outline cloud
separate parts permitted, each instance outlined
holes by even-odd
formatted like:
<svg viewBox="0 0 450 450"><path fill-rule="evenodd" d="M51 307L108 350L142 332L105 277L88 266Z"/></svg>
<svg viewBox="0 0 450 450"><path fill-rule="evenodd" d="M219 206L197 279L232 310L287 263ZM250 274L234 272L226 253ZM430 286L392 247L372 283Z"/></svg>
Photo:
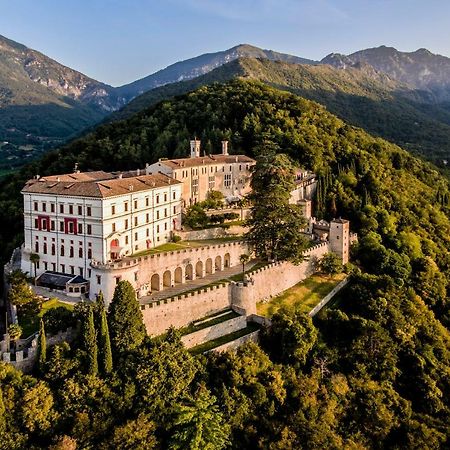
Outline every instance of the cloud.
<svg viewBox="0 0 450 450"><path fill-rule="evenodd" d="M347 13L343 10L334 5L332 0L172 0L172 1L201 13L218 17L228 20L236 20L246 22L257 22L271 20L278 23L283 22L293 23L305 25L323 25L333 23L341 23L349 18Z"/></svg>

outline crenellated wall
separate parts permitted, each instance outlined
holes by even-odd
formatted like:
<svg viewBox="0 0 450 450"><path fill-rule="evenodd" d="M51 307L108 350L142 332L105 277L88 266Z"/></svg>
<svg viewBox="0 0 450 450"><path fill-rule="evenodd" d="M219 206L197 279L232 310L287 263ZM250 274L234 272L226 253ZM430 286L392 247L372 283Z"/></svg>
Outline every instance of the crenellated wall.
<svg viewBox="0 0 450 450"><path fill-rule="evenodd" d="M171 326L178 328L185 326L192 322L208 315L230 307L240 314L248 316L256 313L256 303L266 298L275 296L310 276L315 271L316 263L323 255L329 251L329 245L326 241L312 247L304 252L306 260L298 265L287 262L273 263L248 274L246 283L238 283L232 282L209 286L170 298L142 305L141 307L147 331L150 335L157 335L163 333Z"/></svg>

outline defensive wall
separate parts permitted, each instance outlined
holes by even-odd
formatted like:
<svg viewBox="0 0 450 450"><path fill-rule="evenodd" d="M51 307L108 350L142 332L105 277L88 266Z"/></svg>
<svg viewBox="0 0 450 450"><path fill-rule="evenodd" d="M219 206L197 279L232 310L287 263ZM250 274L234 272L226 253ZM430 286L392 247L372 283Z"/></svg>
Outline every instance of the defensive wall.
<svg viewBox="0 0 450 450"><path fill-rule="evenodd" d="M217 285L212 285L162 300L151 302L147 304L141 304L141 309L148 334L153 335L163 334L171 325L177 328L186 326L195 320L209 315L230 307L242 315L249 316L256 313L256 303L266 298L275 296L305 279L315 272L317 261L326 253L330 251L330 246L328 242L323 242L308 249L304 252L305 260L298 265L287 262L276 262L247 274L247 281L243 283L228 282Z"/></svg>
<svg viewBox="0 0 450 450"><path fill-rule="evenodd" d="M193 280L240 264L239 256L249 252L248 244L243 241L232 241L159 253L127 258L117 262L106 264L93 264L94 268L101 277L100 288L108 302L112 299L117 280L127 280L133 285L142 304L146 302L145 297L156 291L161 291L167 288L182 284L187 280Z"/></svg>

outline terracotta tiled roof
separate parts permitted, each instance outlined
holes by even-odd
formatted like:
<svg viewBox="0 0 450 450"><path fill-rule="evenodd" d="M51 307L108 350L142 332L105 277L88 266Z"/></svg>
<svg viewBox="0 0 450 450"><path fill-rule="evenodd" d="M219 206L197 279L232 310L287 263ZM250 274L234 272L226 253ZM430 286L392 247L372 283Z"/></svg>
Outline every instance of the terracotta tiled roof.
<svg viewBox="0 0 450 450"><path fill-rule="evenodd" d="M104 172L89 172L83 173L45 177L29 180L22 190L22 193L31 193L80 197L84 197L105 198L158 188L181 183L163 174L144 175L135 177L121 178L115 178L112 174ZM76 179L71 178L71 175L76 175Z"/></svg>
<svg viewBox="0 0 450 450"><path fill-rule="evenodd" d="M208 165L227 163L255 163L255 160L245 155L229 155L217 154L208 156L189 158L174 159L162 160L158 162L161 164L167 166L173 169L188 167L192 167Z"/></svg>

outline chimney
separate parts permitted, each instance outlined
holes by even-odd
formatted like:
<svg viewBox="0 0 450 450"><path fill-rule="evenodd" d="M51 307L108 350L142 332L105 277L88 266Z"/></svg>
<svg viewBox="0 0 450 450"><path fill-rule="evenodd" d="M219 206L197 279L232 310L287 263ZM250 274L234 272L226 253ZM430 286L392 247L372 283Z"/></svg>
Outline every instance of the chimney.
<svg viewBox="0 0 450 450"><path fill-rule="evenodd" d="M201 141L196 138L195 139L190 141L190 156L191 158L200 157L200 147Z"/></svg>
<svg viewBox="0 0 450 450"><path fill-rule="evenodd" d="M223 141L222 142L222 154L224 155L228 155L228 142L229 141L225 140Z"/></svg>

